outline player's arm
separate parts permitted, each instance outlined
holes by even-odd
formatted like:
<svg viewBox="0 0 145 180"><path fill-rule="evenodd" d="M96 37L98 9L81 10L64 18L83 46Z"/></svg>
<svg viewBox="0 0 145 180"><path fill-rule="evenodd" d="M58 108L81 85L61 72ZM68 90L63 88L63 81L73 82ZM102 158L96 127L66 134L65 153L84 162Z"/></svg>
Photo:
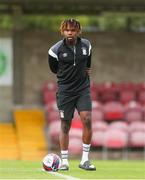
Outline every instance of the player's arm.
<svg viewBox="0 0 145 180"><path fill-rule="evenodd" d="M48 60L49 66L51 71L56 74L58 69L58 62L57 55L50 49L48 53Z"/></svg>
<svg viewBox="0 0 145 180"><path fill-rule="evenodd" d="M89 46L89 53L87 59L87 67L86 71L89 76L90 76L91 72L91 59L92 55L91 48L91 43Z"/></svg>

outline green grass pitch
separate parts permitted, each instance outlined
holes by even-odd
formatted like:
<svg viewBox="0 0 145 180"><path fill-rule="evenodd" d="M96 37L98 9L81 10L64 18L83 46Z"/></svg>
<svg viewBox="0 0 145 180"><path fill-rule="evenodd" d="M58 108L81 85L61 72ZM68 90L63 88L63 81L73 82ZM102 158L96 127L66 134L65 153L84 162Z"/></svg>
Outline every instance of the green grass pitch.
<svg viewBox="0 0 145 180"><path fill-rule="evenodd" d="M96 166L97 170L92 172L83 170L78 168L79 161L77 160L70 160L70 170L66 172L59 171L56 173L51 174L46 172L42 171L42 162L24 161L16 161L10 160L12 161L0 161L0 179L74 179L105 179L114 179L112 180L123 179L134 180L145 179L145 162L143 161L132 161L134 160L126 161L121 161L117 160L113 161L109 160L108 161L102 160L96 160L92 161Z"/></svg>

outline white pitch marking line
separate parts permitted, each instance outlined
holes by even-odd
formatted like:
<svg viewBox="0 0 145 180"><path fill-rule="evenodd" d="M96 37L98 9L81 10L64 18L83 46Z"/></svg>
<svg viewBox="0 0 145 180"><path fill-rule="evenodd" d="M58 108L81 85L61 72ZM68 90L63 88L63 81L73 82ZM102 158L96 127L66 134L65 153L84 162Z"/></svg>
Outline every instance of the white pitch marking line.
<svg viewBox="0 0 145 180"><path fill-rule="evenodd" d="M60 177L70 180L79 180L81 179L77 178L70 176L66 175L56 172L47 172L50 174Z"/></svg>
<svg viewBox="0 0 145 180"><path fill-rule="evenodd" d="M42 168L41 170L50 174L60 177L70 180L81 180L78 178L74 178L76 177L66 175L56 172L50 171L46 171Z"/></svg>

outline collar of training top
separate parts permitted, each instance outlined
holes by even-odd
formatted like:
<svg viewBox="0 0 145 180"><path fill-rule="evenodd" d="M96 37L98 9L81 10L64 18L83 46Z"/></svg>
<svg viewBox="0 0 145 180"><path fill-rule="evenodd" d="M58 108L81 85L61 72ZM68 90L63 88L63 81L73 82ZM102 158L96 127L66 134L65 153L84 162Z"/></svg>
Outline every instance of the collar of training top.
<svg viewBox="0 0 145 180"><path fill-rule="evenodd" d="M79 37L77 37L77 42L78 44L81 40L81 38ZM66 40L66 38L64 38L63 41L64 45L67 45Z"/></svg>

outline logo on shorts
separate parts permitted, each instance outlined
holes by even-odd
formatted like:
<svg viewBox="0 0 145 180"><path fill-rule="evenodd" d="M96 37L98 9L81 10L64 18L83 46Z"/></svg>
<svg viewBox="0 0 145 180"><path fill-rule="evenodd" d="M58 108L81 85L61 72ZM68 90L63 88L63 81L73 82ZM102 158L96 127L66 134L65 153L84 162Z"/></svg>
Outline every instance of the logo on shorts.
<svg viewBox="0 0 145 180"><path fill-rule="evenodd" d="M64 118L64 110L60 110L59 113L60 113L60 117L63 118Z"/></svg>

